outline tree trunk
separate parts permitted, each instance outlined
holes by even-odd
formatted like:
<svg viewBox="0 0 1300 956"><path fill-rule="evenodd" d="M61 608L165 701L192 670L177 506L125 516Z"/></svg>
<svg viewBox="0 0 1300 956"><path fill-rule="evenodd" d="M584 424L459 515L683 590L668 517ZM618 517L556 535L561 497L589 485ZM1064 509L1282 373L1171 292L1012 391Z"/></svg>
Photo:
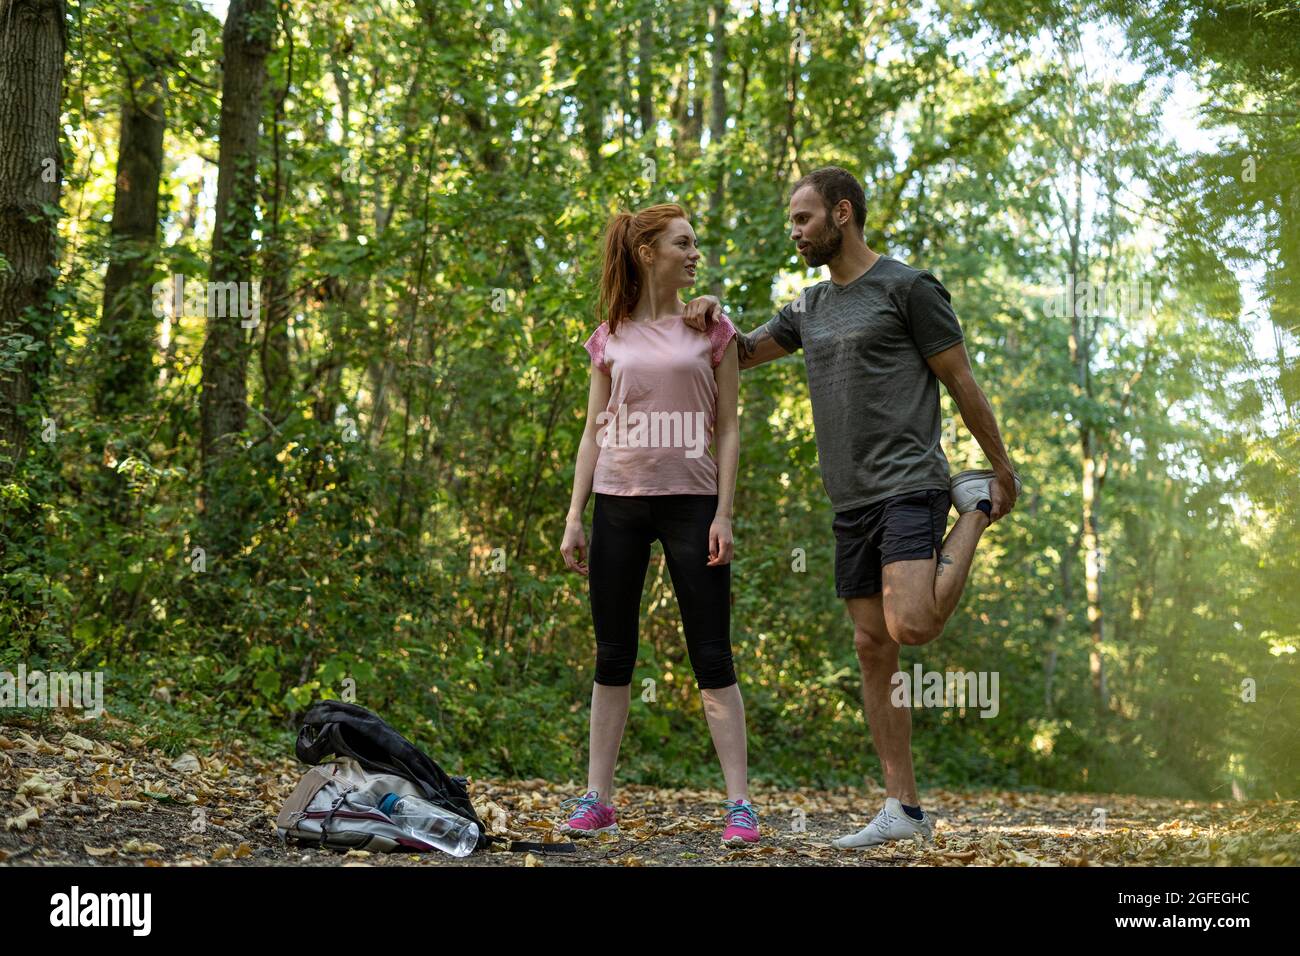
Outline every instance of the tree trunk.
<svg viewBox="0 0 1300 956"><path fill-rule="evenodd" d="M132 88L129 80L122 109L113 214L110 230L110 257L105 279L100 331L101 352L93 407L100 418L143 409L152 390L152 359L156 326L151 289L157 233L159 189L162 169L165 124L165 98L163 76L154 72Z"/></svg>
<svg viewBox="0 0 1300 956"><path fill-rule="evenodd" d="M0 0L0 261L7 263L0 271L0 403L0 481L8 478L19 468L29 441L28 407L37 395L41 369L48 363L49 337L57 311L48 301L56 266L56 220L62 169L59 137L64 54L66 49L65 6L62 0Z"/></svg>
<svg viewBox="0 0 1300 956"><path fill-rule="evenodd" d="M1098 475L1094 429L1085 412L1081 412L1079 428L1080 444L1082 528L1081 539L1085 554L1085 598L1090 632L1089 671L1097 708L1103 711L1108 708L1103 656L1104 624L1102 611L1097 507ZM1090 264L1085 260L1081 246L1083 223L1083 168L1081 156L1076 155L1073 165L1073 222L1067 224L1070 239L1069 268L1066 284L1066 294L1071 325L1069 339L1070 355L1076 377L1076 394L1082 399L1091 399L1091 350L1093 335L1087 315L1079 316L1076 283L1086 279Z"/></svg>
<svg viewBox="0 0 1300 956"><path fill-rule="evenodd" d="M638 108L640 123L640 132L643 139L649 134L651 146L654 142L655 132L654 93L653 88L654 24L648 10L640 22L638 36L638 65L637 70L638 92Z"/></svg>
<svg viewBox="0 0 1300 956"><path fill-rule="evenodd" d="M682 137L685 148L684 158L688 161L699 155L704 121L704 103L701 62L702 56L691 55L687 60L684 96L689 102L689 110Z"/></svg>
<svg viewBox="0 0 1300 956"><path fill-rule="evenodd" d="M1073 546L1063 549L1060 565L1060 574L1061 588L1057 611L1048 640L1047 652L1044 664L1044 713L1050 717L1054 712L1054 679L1059 656L1060 640L1065 631L1073 596L1071 569L1071 563L1077 551L1077 540Z"/></svg>
<svg viewBox="0 0 1300 956"><path fill-rule="evenodd" d="M255 251L252 233L255 226L256 182L259 124L273 21L269 0L232 0L223 34L223 69L216 209L208 287L231 282L246 290L253 279ZM240 314L218 316L210 301L207 310L207 332L202 355L201 446L204 479L202 491L204 512L210 515L215 494L215 467L243 450L233 444L247 422L246 378L248 359L248 338ZM225 532L233 533L233 527L225 520L217 520Z"/></svg>
<svg viewBox="0 0 1300 956"><path fill-rule="evenodd" d="M580 120L589 169L594 174L599 172L602 160L600 149L604 142L604 123L607 97L605 89L604 57L602 44L603 26L600 4L592 4L590 12L585 3L575 3L574 9L577 20L577 38L587 52L584 59L586 66L577 85L576 93L581 105Z"/></svg>
<svg viewBox="0 0 1300 956"><path fill-rule="evenodd" d="M801 69L801 50L799 44L792 42L787 53L788 70L786 79L785 120L781 133L782 138L777 167L778 171L774 181L782 184L789 176L789 170L799 172L799 162L796 127L796 106L798 99L798 81ZM789 12L791 35L797 38L799 8L792 3Z"/></svg>
<svg viewBox="0 0 1300 956"><path fill-rule="evenodd" d="M1104 619L1102 611L1101 577L1101 555L1098 530L1097 499L1098 470L1095 449L1095 437L1091 429L1086 426L1082 429L1082 538L1085 560L1085 594L1091 639L1090 662L1090 674L1098 708L1105 711L1108 699L1102 656L1104 637Z"/></svg>
<svg viewBox="0 0 1300 956"><path fill-rule="evenodd" d="M264 202L268 208L269 230L263 258L264 279L261 287L264 325L261 349L262 402L270 419L276 423L282 422L289 414L294 398L289 332L291 301L289 277L292 263L293 251L281 233L281 203L291 187L291 177L286 173L282 159L283 142L282 127L285 101L293 81L293 42L292 23L284 29L286 52L284 85L275 93L271 141L274 172L266 186Z"/></svg>
<svg viewBox="0 0 1300 956"><path fill-rule="evenodd" d="M294 399L289 334L289 323L292 301L289 285L291 253L277 228L269 238L263 261L265 274L261 287L261 316L265 324L261 348L262 398L268 417L278 425L288 416Z"/></svg>
<svg viewBox="0 0 1300 956"><path fill-rule="evenodd" d="M721 238L727 234L723 223L727 164L723 147L728 113L726 95L726 76L728 65L726 38L726 21L727 3L715 3L712 9L712 35L710 149L717 158L714 186L710 196L709 213L710 232L712 237L714 277L710 292L721 300L724 291L720 259L726 252Z"/></svg>

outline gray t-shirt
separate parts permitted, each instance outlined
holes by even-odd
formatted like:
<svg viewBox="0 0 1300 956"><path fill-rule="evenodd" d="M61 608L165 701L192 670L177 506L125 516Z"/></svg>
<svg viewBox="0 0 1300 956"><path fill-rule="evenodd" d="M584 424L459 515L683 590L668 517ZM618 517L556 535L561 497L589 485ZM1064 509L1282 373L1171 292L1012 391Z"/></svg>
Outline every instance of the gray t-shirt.
<svg viewBox="0 0 1300 956"><path fill-rule="evenodd" d="M947 291L933 275L883 255L864 274L841 288L828 279L804 290L799 299L786 305L764 326L786 351L804 350L820 465L825 489L837 513L888 497L925 489L948 489L949 466L942 449L938 381L924 359L964 340Z"/></svg>

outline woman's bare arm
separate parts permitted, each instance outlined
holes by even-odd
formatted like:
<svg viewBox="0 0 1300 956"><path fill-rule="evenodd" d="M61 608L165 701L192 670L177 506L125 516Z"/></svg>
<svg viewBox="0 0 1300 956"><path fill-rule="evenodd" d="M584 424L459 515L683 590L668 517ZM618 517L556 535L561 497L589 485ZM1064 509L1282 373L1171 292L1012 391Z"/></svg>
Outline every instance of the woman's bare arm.
<svg viewBox="0 0 1300 956"><path fill-rule="evenodd" d="M718 496L717 515L731 518L733 511L734 492L738 466L739 438L738 413L738 346L734 341L728 345L721 362L715 370L715 377L718 387L717 409L714 434L717 453L718 475Z"/></svg>
<svg viewBox="0 0 1300 956"><path fill-rule="evenodd" d="M734 551L733 535L731 527L739 450L738 401L739 368L738 361L738 343L734 340L728 344L721 361L714 371L718 392L714 434L718 472L717 489L718 500L714 519L710 531L710 552L709 565L727 564L731 561Z"/></svg>
<svg viewBox="0 0 1300 956"><path fill-rule="evenodd" d="M611 390L611 381L609 375L601 371L593 364L591 368L587 418L576 459L570 507L566 518L565 529L561 545L561 553L566 566L584 576L588 574L586 537L583 528L583 515L592 490L595 468L600 450L597 439L598 419L607 408Z"/></svg>
<svg viewBox="0 0 1300 956"><path fill-rule="evenodd" d="M611 377L593 365L591 369L586 423L577 454L570 507L566 518L581 520L591 493L595 466L600 450L597 440L598 418L607 408L611 390Z"/></svg>

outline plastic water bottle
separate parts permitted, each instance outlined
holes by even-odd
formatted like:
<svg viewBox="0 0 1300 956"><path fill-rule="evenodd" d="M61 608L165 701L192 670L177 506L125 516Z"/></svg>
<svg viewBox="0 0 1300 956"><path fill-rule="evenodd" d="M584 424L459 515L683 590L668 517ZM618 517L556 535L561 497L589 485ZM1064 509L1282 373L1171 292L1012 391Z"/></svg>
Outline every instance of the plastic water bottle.
<svg viewBox="0 0 1300 956"><path fill-rule="evenodd" d="M386 793L380 802L378 809L387 816L400 828L412 836L456 857L468 856L478 844L479 829L472 821L416 796L400 796L394 793Z"/></svg>

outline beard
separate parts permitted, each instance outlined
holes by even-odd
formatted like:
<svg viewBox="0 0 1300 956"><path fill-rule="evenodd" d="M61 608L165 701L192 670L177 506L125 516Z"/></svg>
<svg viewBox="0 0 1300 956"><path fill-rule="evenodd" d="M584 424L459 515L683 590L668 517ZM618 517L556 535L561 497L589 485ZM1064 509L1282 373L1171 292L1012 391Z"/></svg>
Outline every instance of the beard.
<svg viewBox="0 0 1300 956"><path fill-rule="evenodd" d="M818 267L828 264L841 250L843 237L841 230L828 215L826 226L817 238L808 240L809 247L805 255L807 266Z"/></svg>

